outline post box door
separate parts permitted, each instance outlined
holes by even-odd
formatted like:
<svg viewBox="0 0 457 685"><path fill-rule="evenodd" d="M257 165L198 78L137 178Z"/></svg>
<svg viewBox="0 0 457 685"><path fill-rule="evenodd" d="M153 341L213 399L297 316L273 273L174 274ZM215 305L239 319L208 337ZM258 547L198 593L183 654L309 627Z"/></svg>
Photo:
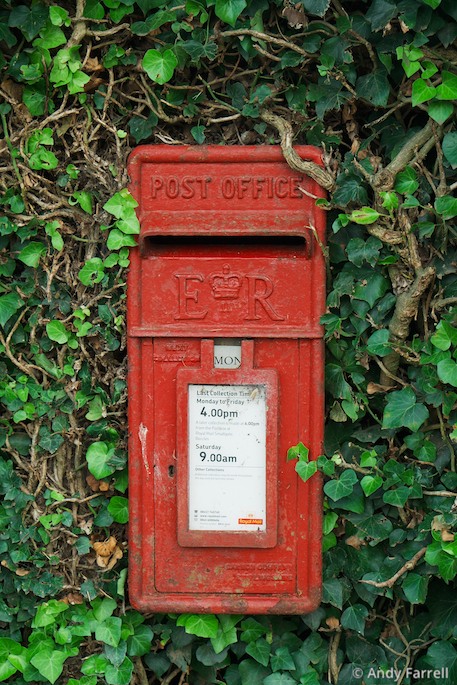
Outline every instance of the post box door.
<svg viewBox="0 0 457 685"><path fill-rule="evenodd" d="M315 458L321 450L323 419L323 351L319 317L323 310L324 266L319 244L324 238L324 221L300 186L310 194L323 196L320 188L286 168L278 149L222 151L231 161L226 169L219 149L181 151L141 147L130 164L133 191L140 204L141 235L138 249L133 251L129 282L129 299L130 561L130 593L132 604L146 610L245 613L301 613L316 608L320 594L321 491L318 476L303 484L286 458L288 447L302 440ZM224 344L240 358L234 365L217 361ZM241 195L235 204L231 193Z"/></svg>

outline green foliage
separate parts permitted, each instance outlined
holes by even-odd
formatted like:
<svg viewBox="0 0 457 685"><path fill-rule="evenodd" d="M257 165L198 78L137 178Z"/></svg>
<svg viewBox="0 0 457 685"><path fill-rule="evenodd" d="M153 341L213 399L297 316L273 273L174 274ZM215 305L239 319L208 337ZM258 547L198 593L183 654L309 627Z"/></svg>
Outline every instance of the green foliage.
<svg viewBox="0 0 457 685"><path fill-rule="evenodd" d="M127 685L135 680L178 682L183 672L191 684L276 685L374 682L368 668L400 670L404 682L432 683L428 676L407 676L406 668L449 667L448 683L456 682L456 605L452 593L457 573L456 531L457 347L455 244L457 134L453 117L457 92L455 66L456 10L452 0L367 0L363 3L304 0L298 3L237 0L188 0L182 4L156 0L110 0L52 4L37 0L3 4L0 10L1 125L0 260L0 681L62 685ZM336 179L323 205L331 228L327 248L327 311L322 320L327 345L326 384L328 407L325 455L310 455L303 442L289 449L287 458L301 479L324 477L324 577L322 606L311 615L299 617L164 615L145 617L127 607L125 524L128 518L126 461L125 270L140 227L125 171L127 153L138 143L278 144L278 132L261 118L266 109L285 118L293 126L294 142L326 147L325 167Z"/></svg>

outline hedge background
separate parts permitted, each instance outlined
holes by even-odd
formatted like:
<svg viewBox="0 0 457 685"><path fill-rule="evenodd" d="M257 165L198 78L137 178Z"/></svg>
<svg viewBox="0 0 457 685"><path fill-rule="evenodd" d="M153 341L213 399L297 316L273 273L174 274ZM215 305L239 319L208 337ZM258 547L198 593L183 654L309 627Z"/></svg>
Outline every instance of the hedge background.
<svg viewBox="0 0 457 685"><path fill-rule="evenodd" d="M0 682L96 685L152 684L301 685L457 682L457 601L453 591L457 569L456 512L457 288L455 239L457 143L453 114L457 90L457 10L453 0L253 0L185 0L182 4L157 0L79 0L0 2L0 171L0 402L0 492ZM137 143L204 144L282 144L286 160L296 165L291 142L322 146L326 170L319 178L328 190L328 310L326 314L328 412L326 450L316 465L325 473L324 594L322 606L308 617L142 616L129 607L126 585L126 443L125 274L138 225L126 175L126 156ZM302 447L293 449L305 478L313 473Z"/></svg>

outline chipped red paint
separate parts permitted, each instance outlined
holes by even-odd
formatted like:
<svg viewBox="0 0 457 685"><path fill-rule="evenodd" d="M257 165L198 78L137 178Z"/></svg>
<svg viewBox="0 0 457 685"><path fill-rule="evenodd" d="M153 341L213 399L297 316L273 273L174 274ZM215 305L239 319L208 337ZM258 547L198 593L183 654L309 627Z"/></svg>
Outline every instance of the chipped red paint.
<svg viewBox="0 0 457 685"><path fill-rule="evenodd" d="M138 147L129 158L130 190L137 200L141 230L138 247L131 251L127 301L128 311L129 401L130 601L143 611L222 613L307 613L319 606L321 588L321 484L319 474L304 484L286 458L288 447L301 441L308 446L313 460L321 453L323 434L323 340L319 319L325 307L325 267L321 247L325 237L325 216L313 198L326 196L317 183L288 168L278 147L176 147L159 145ZM253 530L246 518L247 530L190 530L188 510L188 444L187 389L189 384L256 385L266 388L266 500L266 530ZM213 341L220 338L242 339L241 367L235 369L212 367ZM300 157L321 163L318 149L298 146Z"/></svg>

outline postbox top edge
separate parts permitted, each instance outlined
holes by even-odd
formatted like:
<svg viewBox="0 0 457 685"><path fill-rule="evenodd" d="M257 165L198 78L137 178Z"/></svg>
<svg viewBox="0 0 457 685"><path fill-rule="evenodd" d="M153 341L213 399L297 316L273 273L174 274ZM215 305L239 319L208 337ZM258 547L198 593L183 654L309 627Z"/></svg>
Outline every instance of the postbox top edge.
<svg viewBox="0 0 457 685"><path fill-rule="evenodd" d="M221 146L217 145L197 146L172 146L164 144L158 145L141 145L132 150L128 159L128 167L130 168L152 162L157 163L183 162L192 163L247 163L276 162L286 164L281 148L277 145L271 146ZM314 146L304 145L298 145L293 148L301 158L322 165L322 150Z"/></svg>

